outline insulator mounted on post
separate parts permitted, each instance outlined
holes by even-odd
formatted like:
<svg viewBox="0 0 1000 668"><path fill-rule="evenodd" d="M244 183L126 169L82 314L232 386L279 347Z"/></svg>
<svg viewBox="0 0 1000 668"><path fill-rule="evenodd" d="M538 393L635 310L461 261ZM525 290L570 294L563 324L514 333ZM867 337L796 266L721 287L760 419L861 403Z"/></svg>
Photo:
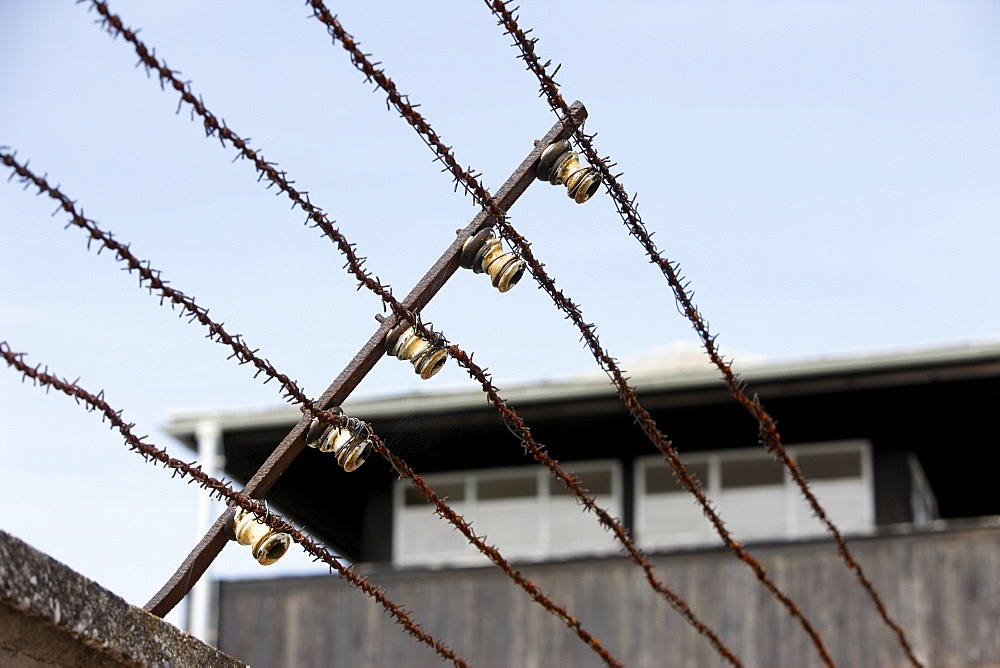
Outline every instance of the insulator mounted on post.
<svg viewBox="0 0 1000 668"><path fill-rule="evenodd" d="M372 449L371 434L371 428L366 423L356 418L347 418L345 424L339 426L321 421L319 418L313 418L305 438L307 445L323 452L333 452L337 462L346 472L352 472L362 465L368 457Z"/></svg>
<svg viewBox="0 0 1000 668"><path fill-rule="evenodd" d="M500 241L494 237L489 229L484 229L465 240L460 257L460 264L463 268L471 269L476 273L488 273L494 286L502 293L511 289L520 279L524 272L525 264L515 253L504 253Z"/></svg>
<svg viewBox="0 0 1000 668"><path fill-rule="evenodd" d="M389 333L386 339L385 346L386 354L402 360L410 360L416 372L423 379L429 379L441 369L447 360L447 352L441 345L425 340L419 336L410 323L404 320L395 326Z"/></svg>
<svg viewBox="0 0 1000 668"><path fill-rule="evenodd" d="M238 543L250 546L254 558L262 565L270 565L276 562L287 552L291 539L287 533L280 532L260 521L253 513L240 509L235 516L234 525L236 539Z"/></svg>
<svg viewBox="0 0 1000 668"><path fill-rule="evenodd" d="M590 197L596 193L601 184L601 177L598 171L592 167L581 164L579 154L572 150L569 140L561 140L546 147L541 154L535 176L540 180L547 181L554 185L565 184L570 197L579 204L586 202Z"/></svg>

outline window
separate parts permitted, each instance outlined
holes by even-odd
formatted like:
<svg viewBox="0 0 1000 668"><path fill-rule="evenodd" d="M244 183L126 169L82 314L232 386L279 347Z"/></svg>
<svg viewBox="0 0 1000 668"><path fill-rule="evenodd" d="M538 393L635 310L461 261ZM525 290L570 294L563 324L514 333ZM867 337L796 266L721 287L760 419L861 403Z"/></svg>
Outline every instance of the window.
<svg viewBox="0 0 1000 668"><path fill-rule="evenodd" d="M585 511L572 494L550 476L548 470L540 466L429 474L424 480L472 525L478 535L499 548L506 558L518 560L612 553L618 549L610 533L605 531L592 513ZM395 565L481 564L487 561L451 524L434 514L434 509L407 480L396 482L394 497L393 557ZM584 488L613 515L622 515L621 467L614 461L568 463L563 467L577 475Z"/></svg>
<svg viewBox="0 0 1000 668"><path fill-rule="evenodd" d="M686 468L700 484L736 540L768 540L822 535L826 530L813 515L788 471L764 451L730 450L696 454L683 458ZM811 490L838 528L845 533L865 533L874 527L874 499L869 445L867 441L841 441L836 442L785 447L809 483ZM636 461L635 493L636 505L636 534L641 545L650 548L718 544L720 539L692 495L681 486L662 457L644 457Z"/></svg>

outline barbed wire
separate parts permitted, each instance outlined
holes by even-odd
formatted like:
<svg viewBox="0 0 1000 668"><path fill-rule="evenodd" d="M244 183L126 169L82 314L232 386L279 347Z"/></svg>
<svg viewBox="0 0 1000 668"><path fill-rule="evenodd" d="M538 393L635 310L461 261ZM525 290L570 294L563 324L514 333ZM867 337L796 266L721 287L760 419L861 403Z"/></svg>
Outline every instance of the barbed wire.
<svg viewBox="0 0 1000 668"><path fill-rule="evenodd" d="M379 603L412 637L431 648L442 658L462 667L468 666L468 662L454 653L450 648L421 627L405 609L387 596L384 589L372 585L367 578L357 575L351 566L345 566L330 552L279 514L269 509L262 503L234 490L231 483L220 480L204 472L200 464L186 462L171 456L166 450L144 441L147 437L134 435L134 423L127 423L122 417L122 411L115 411L105 399L103 390L95 395L82 388L77 382L61 379L40 364L33 367L24 362L25 353L14 352L7 341L0 341L0 355L8 366L22 373L22 381L31 380L34 385L41 385L48 391L53 388L71 397L89 412L99 412L103 421L109 422L124 438L130 450L142 456L146 462L159 463L172 471L171 477L185 478L206 490L211 497L226 501L251 513L260 521L277 531L287 534L317 561L321 561L341 577Z"/></svg>
<svg viewBox="0 0 1000 668"><path fill-rule="evenodd" d="M244 344L236 345L233 337L226 334L221 325L211 320L206 310L196 306L193 300L177 290L168 287L158 271L151 269L148 261L141 261L131 253L128 246L115 241L112 234L103 230L92 220L86 218L77 209L75 203L57 188L49 185L46 178L34 174L27 165L16 161L13 154L0 149L0 162L14 169L12 176L18 176L26 187L35 185L41 194L45 194L62 203L60 208L70 215L72 224L88 231L90 241L96 240L101 242L99 249L108 248L115 251L119 260L125 261L128 272L138 271L141 277L140 286L145 282L151 290L155 287L161 294L161 303L179 304L184 309L194 313L191 321L197 320L209 328L211 340L234 347L239 352L232 354L243 363L252 363L267 376L264 382L273 379L279 383L291 399L299 402L304 413L336 426L342 426L348 417L320 409L286 376L260 358ZM511 566L495 547L489 545L472 530L471 525L435 494L417 474L412 471L399 456L391 452L377 435L369 429L374 449L415 486L436 508L438 514L449 522L533 599L549 612L559 618L599 655L609 667L620 665L595 636L584 628L579 620L570 614L565 607L555 603L529 579Z"/></svg>
<svg viewBox="0 0 1000 668"><path fill-rule="evenodd" d="M182 104L186 102L202 120L207 136L217 136L224 145L227 141L237 148L241 156L253 162L259 177L288 195L294 204L307 213L307 222L320 229L348 258L345 268L365 287L376 293L398 318L408 320L423 337L445 345L447 339L442 333L432 330L393 296L389 288L363 268L364 259L356 255L355 248L333 225L322 210L310 202L306 193L296 190L284 171L279 170L274 163L264 160L261 152L250 148L249 144L206 108L201 98L194 95L188 82L181 81L171 69L137 38L135 32L125 26L118 16L110 12L105 2L91 0L91 6L101 14L100 24L113 37L121 36L132 45L148 73L156 72L162 88L168 86L179 92ZM602 508L599 518L625 546L630 557L642 559L640 565L647 574L647 581L673 605L696 629L706 635L722 656L735 665L739 665L739 661L710 628L696 617L682 598L652 576L652 566L631 539L623 526ZM540 461L548 460L549 470L559 470L557 476L587 508L593 510L601 507L582 488L573 476L566 474L534 440L524 423L510 407L492 389L500 404L493 402L505 423L519 437L526 448ZM461 351L455 346L449 346L449 354L477 381L486 377L485 371L466 354L455 355L452 351ZM359 61L372 65L359 51ZM472 176L461 169L467 180ZM427 136L436 138L431 130Z"/></svg>
<svg viewBox="0 0 1000 668"><path fill-rule="evenodd" d="M745 391L746 384L732 369L732 362L723 359L716 344L717 335L711 333L708 323L693 302L687 281L682 275L678 264L665 258L654 243L636 208L636 195L630 197L610 168L614 164L609 157L600 157L593 145L594 135L586 135L579 126L575 128L574 135L591 165L600 171L604 184L629 232L643 247L651 261L660 268L672 290L679 308L695 329L711 361L720 371L731 396L750 413L758 423L761 443L786 468L813 512L834 540L838 553L869 596L883 621L895 634L912 665L921 666L903 630L889 615L884 603L859 563L852 554L839 530L829 517L813 493L801 471L782 445L776 422L765 409L758 396L749 397ZM524 31L518 24L517 8L510 10L510 0L484 0L507 34L512 37L528 70L537 77L541 93L559 118L572 118L569 107L562 95L554 76L559 67L550 75L547 69L551 61L543 63L534 50L539 38L527 37L531 30Z"/></svg>
<svg viewBox="0 0 1000 668"><path fill-rule="evenodd" d="M850 568L853 563L853 569L869 591L886 622L897 631L905 650L915 664L919 666L901 630L890 621L880 600L858 564L853 558L843 541L839 533L809 490L805 481L794 462L785 452L781 444L776 425L763 408L756 396L750 400L743 391L744 383L731 371L730 364L724 361L715 346L715 336L710 334L707 323L690 300L687 291L687 283L680 277L678 265L659 256L634 209L634 197L630 201L610 171L604 159L597 157L590 142L594 135L584 135L580 126L574 126L579 144L590 150L586 154L591 163L600 170L622 216L628 226L630 220L635 221L637 232L633 231L633 235L640 239L643 235L649 244L647 251L656 256L675 293L683 313L691 320L702 339L711 359L722 371L731 392L738 401L745 406L758 421L761 432L761 439L775 457L781 459L799 485L814 511L838 541L838 550ZM359 280L359 284L367 287L380 296L398 317L410 320L418 331L437 338L439 342L446 343L447 339L441 334L433 332L428 326L420 322L419 314L410 312L391 296L391 288L372 275L363 268L366 258L357 256L354 245L347 242L333 226L320 209L309 202L308 193L295 190L283 171L279 171L275 165L264 160L260 153L249 148L248 144L207 111L199 98L195 99L187 83L180 82L169 69L164 60L163 65L151 68L158 71L161 87L168 84L180 93L182 98L178 108L186 101L192 106L192 115L196 113L203 118L207 136L217 135L225 146L226 139L239 150L242 157L250 159L258 170L260 179L268 179L267 187L276 186L292 198L293 206L298 206L308 213L307 224L311 222L335 243L348 260L347 269ZM599 364L612 378L618 387L623 400L630 411L640 424L649 437L659 446L658 439L672 449L669 442L658 430L654 421L642 408L623 373L618 369L617 364L600 346L592 326L584 322L577 306L556 289L554 284L547 276L527 248L527 243L507 221L506 214L499 210L488 193L479 181L479 175L470 168L462 169L454 158L449 147L445 146L438 136L425 124L428 132L424 133L418 130L427 145L434 151L454 177L456 190L462 184L465 194L471 194L476 201L494 216L496 224L507 241L520 250L537 281L553 298L562 309L567 312L578 326L582 323L589 332L593 335L593 339L587 337L587 331L583 332L585 341L595 354ZM204 311L204 320L200 316L202 309L195 304L193 299L189 298L178 292L164 293L160 286L165 287L165 283L153 283L159 280L159 272L150 269L148 264L137 263L134 267L132 262L138 262L128 251L128 245L117 244L109 234L106 240L102 239L102 248L108 248L116 253L119 260L126 262L130 272L134 269L140 270L140 284L146 283L152 293L154 288L161 291L161 303L168 300L172 307L179 304L191 316L191 320L199 320L202 324L210 327L209 337L230 346L234 351L232 357L236 357L241 364L252 363L258 368L255 377L263 372L267 377L265 383L279 375L267 361L256 357L256 352L244 344L240 336L230 336L219 326L219 330L213 330L207 317L207 311ZM530 451L533 445L541 454L543 459L536 458L544 464L547 456L541 446L534 442L527 428L514 411L501 398L484 370L472 363L471 358L456 346L448 346L449 354L477 380L482 384L492 404L496 407L504 421L521 440ZM146 65L147 73L151 70L150 59L155 61L155 52L148 51L137 39L129 39L120 21L116 26L110 18L118 19L113 15L105 14L105 27L114 37L116 33L122 34L135 46L142 62ZM585 493L581 499L587 508L597 513L600 520L621 540L618 534L619 530L630 545L626 530L591 499L592 506L587 505ZM355 58L356 42L347 35L355 49L350 49L355 66L361 70L381 87L383 82L387 82L395 92L395 85L383 74L382 70L378 70L361 54L364 63L375 72L375 76L370 76ZM392 102L408 121L413 117L422 118L415 111L415 106L410 103L408 97L401 95L396 90L396 100L391 99L386 103ZM714 513L709 502L702 492L700 497L696 490L700 491L698 484L689 478L689 489L696 497L712 520L718 519L717 531L725 532L724 526ZM312 405L301 391L287 377L281 376L279 382L283 379L292 385L293 391L283 385L286 392L286 399L302 403L309 410ZM548 458L556 468L549 467L555 477L572 489L574 483L578 487L575 477L562 471L554 461ZM41 191L52 196L52 188L48 184L45 177L41 177L41 184L33 180L25 183L26 187L34 185ZM70 222L90 231L91 237L88 241L88 248L91 240L97 239L94 229L81 225L75 220L76 216L83 218L82 211L78 214L73 210L74 220ZM568 115L568 107L560 96L557 98L563 105L558 109L553 105L558 114L565 107L565 121L572 123L572 116ZM743 548L730 538L728 543L724 534L723 539L739 555ZM69 211L73 202L55 197L61 203L61 207ZM396 456L379 441L376 450L383 450L385 455ZM106 11L106 3L92 0L92 4L100 13L102 6ZM506 12L506 5L498 2L491 3L487 0L492 10L495 5L500 5ZM323 3L313 0L309 3L315 9ZM752 568L756 561L744 551ZM821 654L829 665L829 657L821 647ZM667 458L677 472L677 466L665 451ZM437 504L436 498L424 494L426 498ZM761 572L754 569L760 580L763 569L757 565ZM734 388L742 395L744 402L734 393ZM553 89L558 96L558 89L552 79ZM771 591L784 603L779 592ZM316 219L317 214L325 222L326 226ZM624 197L623 201L616 196L619 191ZM652 578L651 571L647 571L647 579ZM314 411L318 418L323 411ZM171 76L164 77L163 69ZM15 162L19 166L27 169L27 162L23 166ZM438 507L438 513L447 518ZM562 297L562 304L555 296ZM532 46L536 40L528 40ZM799 620L808 623L803 616ZM678 473L683 483L685 478ZM15 169L19 176L25 176ZM646 421L640 419L645 414ZM677 463L684 467L678 458ZM120 253L123 248L126 254ZM143 268L148 274L142 273ZM415 485L420 486L411 478Z"/></svg>
<svg viewBox="0 0 1000 668"><path fill-rule="evenodd" d="M558 288L531 251L530 245L509 222L506 214L493 203L491 196L472 169L463 169L451 150L396 85L360 48L358 41L348 33L321 0L308 0L307 4L313 9L313 17L325 25L330 36L347 51L354 66L365 75L367 82L375 82L387 95L387 108L394 108L417 132L451 173L457 185L462 184L465 194L471 194L477 203L491 214L500 233L518 252L538 284L577 327L600 367L609 375L626 407L647 436L666 457L675 473L688 491L692 493L724 543L738 558L749 566L763 586L782 603L791 615L799 621L825 663L832 666L832 660L817 630L791 598L777 587L761 564L741 545L733 539L698 483L689 474L669 440L659 429L655 421L643 407L616 361L601 345L593 325L584 320L581 309ZM560 117L566 123L573 124L572 113Z"/></svg>

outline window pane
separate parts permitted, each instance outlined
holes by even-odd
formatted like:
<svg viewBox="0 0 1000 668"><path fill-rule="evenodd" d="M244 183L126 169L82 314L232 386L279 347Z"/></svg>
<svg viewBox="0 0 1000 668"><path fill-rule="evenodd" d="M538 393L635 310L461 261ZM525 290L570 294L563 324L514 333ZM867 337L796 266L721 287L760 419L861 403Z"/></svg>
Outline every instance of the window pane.
<svg viewBox="0 0 1000 668"><path fill-rule="evenodd" d="M458 481L454 482L442 482L438 483L428 482L428 484L440 498L446 498L451 502L464 500L464 495L465 487L464 482ZM421 492L412 486L407 486L404 491L404 504L410 506L423 504L427 501Z"/></svg>
<svg viewBox="0 0 1000 668"><path fill-rule="evenodd" d="M723 489L770 485L783 485L783 468L780 464L769 459L745 459L726 461L721 461L721 484Z"/></svg>
<svg viewBox="0 0 1000 668"><path fill-rule="evenodd" d="M612 472L608 469L602 470L593 470L582 472L569 472L575 475L578 479L582 488L588 491L591 496L602 495L610 495L612 492ZM573 494L560 482L549 476L549 482L550 494L568 496Z"/></svg>
<svg viewBox="0 0 1000 668"><path fill-rule="evenodd" d="M537 495L537 478L533 474L529 476L512 476L504 478L479 480L477 497L481 500L500 499L520 497L531 497Z"/></svg>
<svg viewBox="0 0 1000 668"><path fill-rule="evenodd" d="M856 450L843 452L802 453L796 458L796 462L802 472L808 480L817 480L841 478L860 478L862 469L861 452Z"/></svg>
<svg viewBox="0 0 1000 668"><path fill-rule="evenodd" d="M674 475L671 468L667 464L659 465L649 466L645 469L645 485L647 494L659 494L681 492L686 492L687 490ZM707 482L708 476L708 462L697 462L695 463L685 463L685 470L699 483L704 486Z"/></svg>

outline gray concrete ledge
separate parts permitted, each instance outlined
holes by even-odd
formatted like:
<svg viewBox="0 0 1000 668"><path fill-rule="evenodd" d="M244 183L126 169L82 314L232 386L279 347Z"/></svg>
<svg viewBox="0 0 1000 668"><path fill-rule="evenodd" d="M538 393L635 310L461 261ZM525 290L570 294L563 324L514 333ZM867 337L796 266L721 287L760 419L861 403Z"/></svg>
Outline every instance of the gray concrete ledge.
<svg viewBox="0 0 1000 668"><path fill-rule="evenodd" d="M245 666L240 662L139 608L130 605L119 597L20 540L0 530L0 665L19 667L52 666Z"/></svg>

